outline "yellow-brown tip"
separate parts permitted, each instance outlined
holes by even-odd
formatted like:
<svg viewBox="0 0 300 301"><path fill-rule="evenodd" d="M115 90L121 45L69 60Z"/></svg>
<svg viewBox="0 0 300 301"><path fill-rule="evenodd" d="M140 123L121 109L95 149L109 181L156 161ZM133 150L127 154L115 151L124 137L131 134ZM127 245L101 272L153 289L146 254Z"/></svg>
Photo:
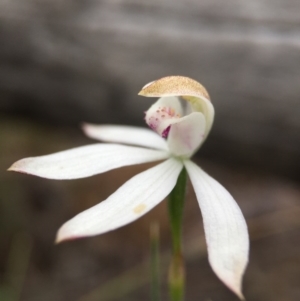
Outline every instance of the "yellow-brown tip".
<svg viewBox="0 0 300 301"><path fill-rule="evenodd" d="M180 76L168 76L149 83L143 87L143 89L137 94L146 97L153 97L174 96L190 96L203 97L210 100L209 94L203 85L196 81L188 77Z"/></svg>

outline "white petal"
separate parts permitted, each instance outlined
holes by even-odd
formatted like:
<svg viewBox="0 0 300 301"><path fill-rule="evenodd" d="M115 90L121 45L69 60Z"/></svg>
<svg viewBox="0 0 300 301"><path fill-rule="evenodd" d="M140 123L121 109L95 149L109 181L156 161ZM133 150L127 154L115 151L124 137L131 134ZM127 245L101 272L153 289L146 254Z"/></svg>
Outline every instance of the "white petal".
<svg viewBox="0 0 300 301"><path fill-rule="evenodd" d="M152 148L166 150L168 149L166 142L163 138L149 129L145 128L129 126L103 125L84 124L83 127L84 132L88 137L102 141L126 144L130 144Z"/></svg>
<svg viewBox="0 0 300 301"><path fill-rule="evenodd" d="M145 120L149 127L161 136L161 137L166 138L168 135L170 125L177 121L183 114L181 103L177 97L164 97L157 100L147 111L145 116Z"/></svg>
<svg viewBox="0 0 300 301"><path fill-rule="evenodd" d="M214 108L212 104L208 99L202 98L200 99L203 100L199 102L199 98L198 98L195 96L183 96L184 99L190 102L192 107L194 111L198 112L202 112L204 114L206 122L206 127L204 139L206 139L206 138L210 131L213 124L214 118Z"/></svg>
<svg viewBox="0 0 300 301"><path fill-rule="evenodd" d="M164 97L160 98L149 108L147 112L150 111L151 111L155 112L158 108L162 107L166 107L171 108L178 114L182 115L183 114L182 105L178 97Z"/></svg>
<svg viewBox="0 0 300 301"><path fill-rule="evenodd" d="M214 271L221 280L234 292L243 300L243 296L241 290L242 277L248 262L249 244L249 240L247 226L242 213L237 204L228 191L215 180L208 175L199 167L191 161L186 161L185 164L196 194L202 213L206 238L208 249L209 261Z"/></svg>
<svg viewBox="0 0 300 301"><path fill-rule="evenodd" d="M13 164L9 169L15 171L34 175L51 179L74 179L87 177L120 167L125 166L155 161L170 157L166 151L153 150L129 146L126 146L114 144L94 144L64 151L44 156L28 158L23 159Z"/></svg>
<svg viewBox="0 0 300 301"><path fill-rule="evenodd" d="M170 152L176 156L190 157L200 146L205 136L205 119L203 114L198 112L194 112L184 117L179 119L176 123L172 124L170 129L168 138L167 140Z"/></svg>
<svg viewBox="0 0 300 301"><path fill-rule="evenodd" d="M57 237L57 242L70 239L101 234L120 227L132 222L146 213L163 200L171 191L174 187L179 174L183 166L182 162L172 158L164 162L133 177L122 186L106 200L91 208L79 214L62 226L58 232Z"/></svg>

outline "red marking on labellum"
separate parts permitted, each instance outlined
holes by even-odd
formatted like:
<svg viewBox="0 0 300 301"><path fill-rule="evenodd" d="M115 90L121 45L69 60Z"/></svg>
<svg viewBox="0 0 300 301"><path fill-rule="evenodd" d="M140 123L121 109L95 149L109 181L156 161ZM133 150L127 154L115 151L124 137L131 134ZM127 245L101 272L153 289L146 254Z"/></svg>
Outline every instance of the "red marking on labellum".
<svg viewBox="0 0 300 301"><path fill-rule="evenodd" d="M167 138L171 127L171 125L169 126L162 132L162 136L163 138Z"/></svg>

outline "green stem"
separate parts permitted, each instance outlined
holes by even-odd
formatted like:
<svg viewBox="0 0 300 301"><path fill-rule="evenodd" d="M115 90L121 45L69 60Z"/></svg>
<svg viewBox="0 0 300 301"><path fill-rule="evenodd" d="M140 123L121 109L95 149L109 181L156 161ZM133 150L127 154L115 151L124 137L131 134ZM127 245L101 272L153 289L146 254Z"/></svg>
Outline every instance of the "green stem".
<svg viewBox="0 0 300 301"><path fill-rule="evenodd" d="M153 222L150 226L150 235L151 257L151 301L159 301L161 300L160 289L160 272L159 265L160 267L159 256L159 225L157 222Z"/></svg>
<svg viewBox="0 0 300 301"><path fill-rule="evenodd" d="M177 182L169 197L168 202L169 213L171 228L172 235L173 253L170 267L169 272L169 285L171 300L174 301L182 301L184 297L185 271L184 262L182 254L182 224L184 204L185 198L187 177L187 173L185 169L183 169L178 177Z"/></svg>

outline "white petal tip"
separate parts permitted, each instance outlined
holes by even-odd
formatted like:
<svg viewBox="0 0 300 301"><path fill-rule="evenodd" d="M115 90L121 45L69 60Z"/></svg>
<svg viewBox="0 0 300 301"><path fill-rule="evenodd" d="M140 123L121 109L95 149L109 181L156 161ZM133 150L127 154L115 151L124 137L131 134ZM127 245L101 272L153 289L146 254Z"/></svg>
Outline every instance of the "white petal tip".
<svg viewBox="0 0 300 301"><path fill-rule="evenodd" d="M237 276L237 277L233 279L229 279L223 276L219 277L219 278L233 293L237 295L239 299L243 301L246 300L242 292L242 287L241 283L242 279L242 274L241 276ZM220 276L218 272L216 271L217 276Z"/></svg>
<svg viewBox="0 0 300 301"><path fill-rule="evenodd" d="M77 237L71 238L67 238L59 237L57 236L54 243L57 244L61 244L59 243L65 242L70 240L74 240L78 238Z"/></svg>
<svg viewBox="0 0 300 301"><path fill-rule="evenodd" d="M83 122L84 123L80 123L80 127L85 133L86 130L91 124Z"/></svg>
<svg viewBox="0 0 300 301"><path fill-rule="evenodd" d="M86 136L89 136L90 128L94 126L93 125L88 123L81 123L80 126L81 129Z"/></svg>
<svg viewBox="0 0 300 301"><path fill-rule="evenodd" d="M77 235L70 233L68 233L68 231L63 225L58 231L56 236L55 243L56 244L58 244L62 242L74 240L82 238L82 236Z"/></svg>
<svg viewBox="0 0 300 301"><path fill-rule="evenodd" d="M68 239L64 237L61 233L61 228L57 233L55 240L55 244L58 244Z"/></svg>
<svg viewBox="0 0 300 301"><path fill-rule="evenodd" d="M244 271L246 267L246 265L243 269L243 271L232 271L232 273L227 274L225 269L224 268L216 267L211 266L213 270L219 278L233 293L237 295L239 299L244 301L246 299L245 298L242 292L242 282Z"/></svg>
<svg viewBox="0 0 300 301"><path fill-rule="evenodd" d="M57 236L55 239L54 243L57 244L62 243L60 242L64 241Z"/></svg>
<svg viewBox="0 0 300 301"><path fill-rule="evenodd" d="M232 290L232 292L236 294L240 300L244 301L246 300L241 290L242 289L237 288L239 289L237 289L231 286L228 286L228 288Z"/></svg>
<svg viewBox="0 0 300 301"><path fill-rule="evenodd" d="M17 162L13 163L7 170L8 171L17 171L16 165L18 164L16 164Z"/></svg>
<svg viewBox="0 0 300 301"><path fill-rule="evenodd" d="M7 170L8 171L12 171L26 174L30 174L25 170L24 165L23 163L22 165L22 161L24 160L20 160L16 162L11 165Z"/></svg>
<svg viewBox="0 0 300 301"><path fill-rule="evenodd" d="M234 292L239 298L240 300L245 301L246 301L246 300L242 292L240 291L238 292Z"/></svg>

